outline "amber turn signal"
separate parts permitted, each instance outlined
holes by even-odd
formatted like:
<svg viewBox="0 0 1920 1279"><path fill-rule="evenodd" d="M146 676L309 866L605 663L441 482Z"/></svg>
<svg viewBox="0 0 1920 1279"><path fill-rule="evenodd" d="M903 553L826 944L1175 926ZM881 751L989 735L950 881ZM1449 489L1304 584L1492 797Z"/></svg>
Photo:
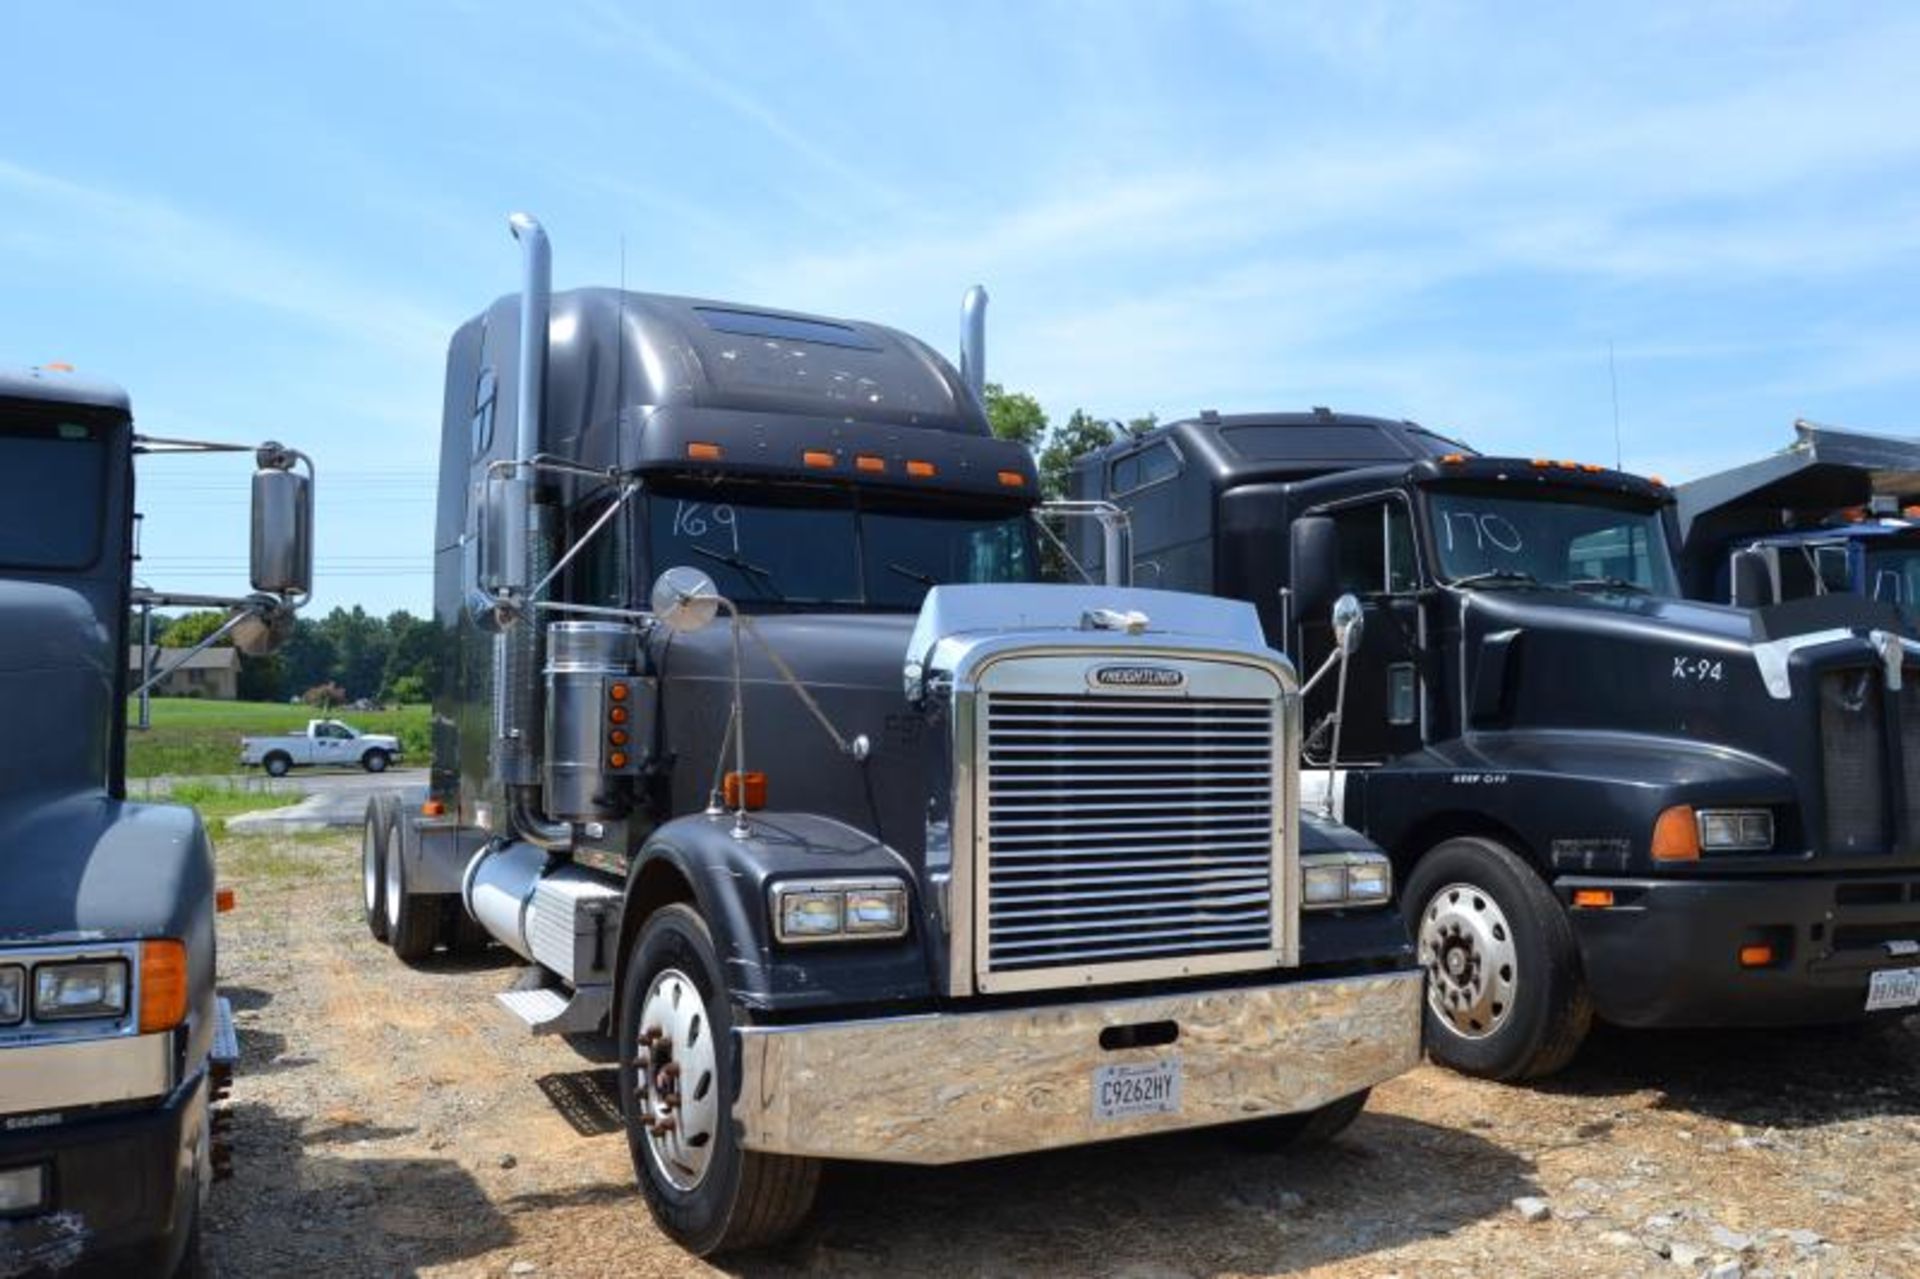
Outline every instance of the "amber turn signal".
<svg viewBox="0 0 1920 1279"><path fill-rule="evenodd" d="M183 943L174 939L147 940L141 944L139 983L139 1032L150 1033L172 1029L185 1020L189 996L186 951Z"/></svg>
<svg viewBox="0 0 1920 1279"><path fill-rule="evenodd" d="M1576 889L1573 894L1572 905L1578 909L1605 909L1613 906L1615 899L1613 891L1609 889L1587 889Z"/></svg>
<svg viewBox="0 0 1920 1279"><path fill-rule="evenodd" d="M767 777L764 772L751 771L743 774L738 772L727 772L724 781L724 803L728 808L758 810L766 807Z"/></svg>
<svg viewBox="0 0 1920 1279"><path fill-rule="evenodd" d="M1673 862L1698 860L1700 853L1698 824L1694 810L1688 805L1677 805L1664 810L1658 817L1653 832L1651 851L1654 860Z"/></svg>

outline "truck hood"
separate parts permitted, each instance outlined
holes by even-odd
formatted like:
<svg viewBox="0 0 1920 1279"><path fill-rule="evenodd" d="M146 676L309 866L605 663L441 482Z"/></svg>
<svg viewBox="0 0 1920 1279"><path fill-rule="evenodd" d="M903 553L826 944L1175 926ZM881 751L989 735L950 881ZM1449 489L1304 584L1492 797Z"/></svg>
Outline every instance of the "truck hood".
<svg viewBox="0 0 1920 1279"><path fill-rule="evenodd" d="M110 752L115 668L109 633L86 598L75 590L44 582L0 580L0 704L8 713L4 732L0 732L0 800L89 787L105 790Z"/></svg>
<svg viewBox="0 0 1920 1279"><path fill-rule="evenodd" d="M124 802L90 789L60 793L10 794L0 801L0 870L7 888L0 896L0 946L19 941L102 940L143 936L190 936L210 926L207 916L213 885L210 847L196 813L184 806Z"/></svg>

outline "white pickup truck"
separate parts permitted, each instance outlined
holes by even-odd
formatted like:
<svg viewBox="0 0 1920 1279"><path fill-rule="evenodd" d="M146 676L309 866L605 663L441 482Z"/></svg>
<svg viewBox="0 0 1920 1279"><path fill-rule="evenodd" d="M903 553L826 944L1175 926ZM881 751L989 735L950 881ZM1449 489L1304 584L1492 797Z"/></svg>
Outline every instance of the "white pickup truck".
<svg viewBox="0 0 1920 1279"><path fill-rule="evenodd" d="M399 738L389 735L363 734L338 720L309 720L304 732L272 736L241 738L241 764L262 766L269 775L280 777L296 765L357 765L373 773L383 772L401 753Z"/></svg>

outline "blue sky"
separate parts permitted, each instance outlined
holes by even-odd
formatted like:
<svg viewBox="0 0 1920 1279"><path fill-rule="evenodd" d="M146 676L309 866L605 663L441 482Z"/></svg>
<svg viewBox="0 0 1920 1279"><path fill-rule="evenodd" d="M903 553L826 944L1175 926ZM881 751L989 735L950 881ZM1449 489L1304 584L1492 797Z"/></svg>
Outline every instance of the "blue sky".
<svg viewBox="0 0 1920 1279"><path fill-rule="evenodd" d="M1920 9L1859 4L1527 5L1225 4L374 4L13 5L0 105L0 361L65 360L128 385L147 431L290 440L314 454L321 471L319 603L425 610L442 356L452 328L516 282L507 212L532 210L554 236L556 285L618 282L631 286L878 319L953 351L960 293L976 280L990 287L989 376L1038 395L1056 419L1077 406L1110 416L1319 405L1416 418L1493 451L1614 459L1606 348L1615 345L1625 464L1677 481L1785 444L1794 417L1920 433ZM149 580L194 590L239 584L244 543L244 466L170 459L144 468Z"/></svg>

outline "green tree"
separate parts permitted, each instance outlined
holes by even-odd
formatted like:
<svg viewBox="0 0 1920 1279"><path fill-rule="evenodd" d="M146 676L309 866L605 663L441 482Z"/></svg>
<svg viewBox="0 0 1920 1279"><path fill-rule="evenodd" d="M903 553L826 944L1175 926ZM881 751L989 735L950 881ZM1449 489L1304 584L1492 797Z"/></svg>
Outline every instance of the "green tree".
<svg viewBox="0 0 1920 1279"><path fill-rule="evenodd" d="M384 624L389 642L382 683L382 696L388 699L411 702L425 701L427 697L419 695L403 696L398 690L402 681L409 681L409 688L431 690L438 685L441 638L439 630L431 621L414 617L403 609L390 615Z"/></svg>
<svg viewBox="0 0 1920 1279"><path fill-rule="evenodd" d="M1125 423L1125 430L1131 436L1136 438L1156 428L1158 424L1157 414L1150 412L1146 415L1128 419Z"/></svg>
<svg viewBox="0 0 1920 1279"><path fill-rule="evenodd" d="M335 607L319 624L321 631L331 640L335 657L332 681L344 686L350 697L375 697L381 689L391 639L382 621L370 615L358 604L349 609Z"/></svg>
<svg viewBox="0 0 1920 1279"><path fill-rule="evenodd" d="M188 648L200 642L216 630L227 618L227 613L217 610L197 610L169 620L163 632L160 618L155 618L155 642L171 648ZM225 645L229 642L224 636L219 643Z"/></svg>
<svg viewBox="0 0 1920 1279"><path fill-rule="evenodd" d="M1020 392L1007 392L1000 383L988 382L985 386L985 406L993 434L1000 439L1011 440L1026 446L1030 451L1039 451L1048 434L1049 422L1046 413L1034 396Z"/></svg>
<svg viewBox="0 0 1920 1279"><path fill-rule="evenodd" d="M1113 443L1117 437L1111 424L1076 407L1066 422L1050 433L1038 461L1042 495L1050 501L1068 497L1068 480L1073 461L1083 454Z"/></svg>

